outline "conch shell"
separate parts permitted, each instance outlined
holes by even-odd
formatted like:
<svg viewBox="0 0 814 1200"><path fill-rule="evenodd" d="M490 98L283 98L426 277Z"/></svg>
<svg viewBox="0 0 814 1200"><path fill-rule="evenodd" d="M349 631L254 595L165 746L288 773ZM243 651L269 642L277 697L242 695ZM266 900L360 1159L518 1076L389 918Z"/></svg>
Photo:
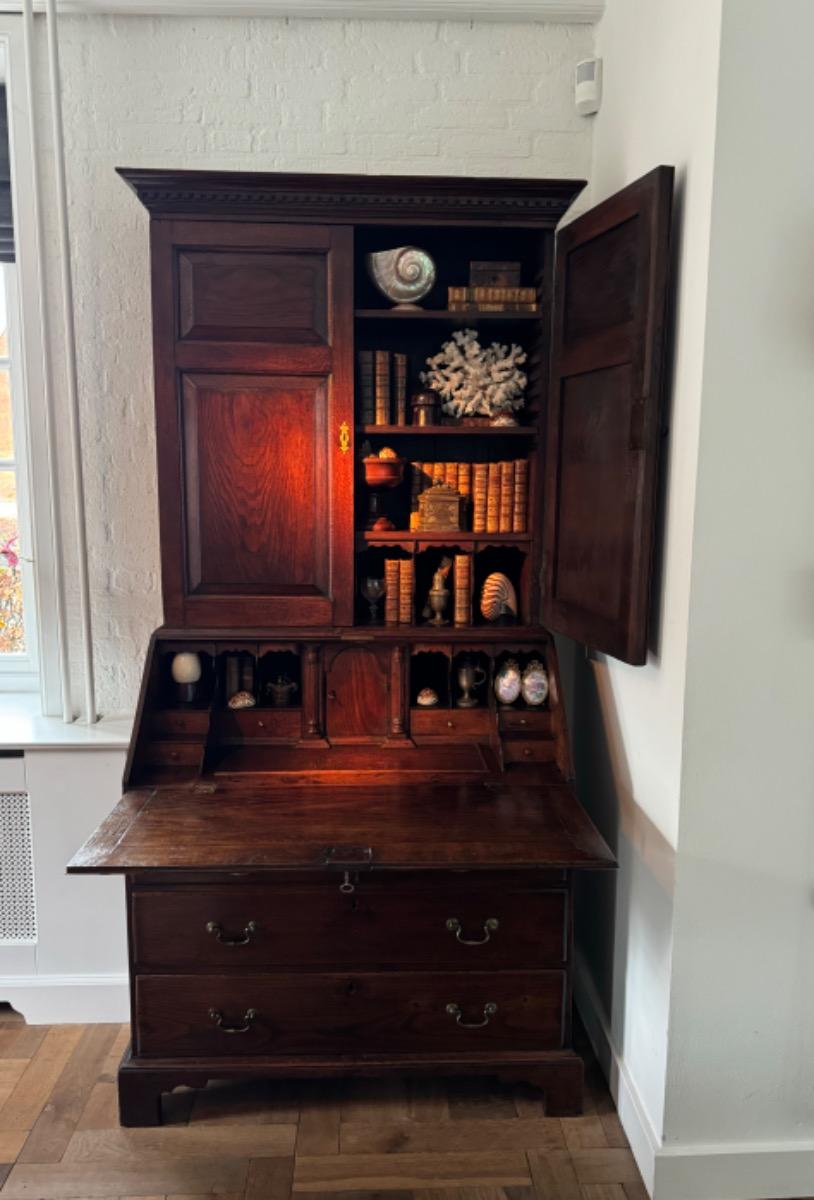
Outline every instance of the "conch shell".
<svg viewBox="0 0 814 1200"><path fill-rule="evenodd" d="M371 279L387 299L394 301L397 308L417 308L417 302L429 293L436 281L436 269L434 261L427 252L412 246L404 246L390 250L374 252L367 255L366 263Z"/></svg>

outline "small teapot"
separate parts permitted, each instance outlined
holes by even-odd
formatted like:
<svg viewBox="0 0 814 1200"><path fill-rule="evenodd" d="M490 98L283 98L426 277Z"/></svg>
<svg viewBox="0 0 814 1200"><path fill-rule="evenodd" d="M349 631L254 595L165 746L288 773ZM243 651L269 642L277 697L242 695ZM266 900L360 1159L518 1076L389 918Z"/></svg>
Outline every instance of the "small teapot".
<svg viewBox="0 0 814 1200"><path fill-rule="evenodd" d="M296 689L296 683L283 676L278 676L276 680L267 684L267 689L271 697L272 706L277 707L286 707L290 701L290 696Z"/></svg>

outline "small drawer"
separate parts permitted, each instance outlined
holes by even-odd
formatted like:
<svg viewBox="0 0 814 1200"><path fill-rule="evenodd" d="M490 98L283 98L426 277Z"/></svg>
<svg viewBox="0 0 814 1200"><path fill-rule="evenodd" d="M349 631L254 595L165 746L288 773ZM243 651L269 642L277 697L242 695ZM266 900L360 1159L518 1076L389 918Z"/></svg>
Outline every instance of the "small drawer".
<svg viewBox="0 0 814 1200"><path fill-rule="evenodd" d="M411 733L417 736L441 736L446 737L463 736L467 737L488 736L495 728L495 717L487 708L470 709L412 708L410 718Z"/></svg>
<svg viewBox="0 0 814 1200"><path fill-rule="evenodd" d="M138 976L135 982L135 1048L140 1057L201 1057L392 1052L467 1052L497 1049L557 1050L562 1046L566 979L563 971L532 972L389 974L354 973L267 975Z"/></svg>
<svg viewBox="0 0 814 1200"><path fill-rule="evenodd" d="M169 709L156 711L149 716L148 724L153 737L157 739L176 739L183 740L192 737L205 738L209 729L210 713L209 709L191 709Z"/></svg>
<svg viewBox="0 0 814 1200"><path fill-rule="evenodd" d="M498 726L501 731L545 735L551 733L551 713L543 709L507 709L498 709Z"/></svg>
<svg viewBox="0 0 814 1200"><path fill-rule="evenodd" d="M503 740L503 753L504 761L511 763L534 762L549 762L555 760L556 745L553 740L541 738L526 738L510 737Z"/></svg>
<svg viewBox="0 0 814 1200"><path fill-rule="evenodd" d="M131 898L132 953L137 970L266 970L289 967L329 967L478 970L514 967L544 968L564 965L568 940L566 890L519 883L488 888L471 881L442 886L399 887L395 881L375 881L361 873L351 894L339 892L340 876L320 886L242 886L237 884L169 889L134 889Z"/></svg>
<svg viewBox="0 0 814 1200"><path fill-rule="evenodd" d="M144 750L144 764L155 766L183 766L200 764L203 754L204 746L202 741L194 742L186 742L178 740L167 740L163 741L152 741L147 743Z"/></svg>
<svg viewBox="0 0 814 1200"><path fill-rule="evenodd" d="M240 710L230 710L218 713L216 719L217 736L220 740L271 739L295 742L301 737L301 708L292 708L282 709L253 708Z"/></svg>

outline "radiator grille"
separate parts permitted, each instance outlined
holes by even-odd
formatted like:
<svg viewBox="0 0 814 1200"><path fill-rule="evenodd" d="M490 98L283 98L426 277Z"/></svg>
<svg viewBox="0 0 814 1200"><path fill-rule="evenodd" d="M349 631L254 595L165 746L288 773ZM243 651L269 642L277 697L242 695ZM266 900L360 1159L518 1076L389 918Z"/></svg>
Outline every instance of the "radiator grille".
<svg viewBox="0 0 814 1200"><path fill-rule="evenodd" d="M37 942L37 934L30 813L28 794L24 792L0 792L0 943L13 944Z"/></svg>

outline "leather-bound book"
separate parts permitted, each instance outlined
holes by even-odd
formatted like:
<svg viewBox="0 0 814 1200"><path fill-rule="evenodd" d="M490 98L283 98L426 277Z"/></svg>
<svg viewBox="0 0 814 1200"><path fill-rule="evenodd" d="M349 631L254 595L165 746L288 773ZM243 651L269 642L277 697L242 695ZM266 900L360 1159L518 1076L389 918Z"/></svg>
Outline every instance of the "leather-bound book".
<svg viewBox="0 0 814 1200"><path fill-rule="evenodd" d="M358 355L358 375L360 394L360 414L359 418L364 425L373 424L375 420L374 375L374 356L373 351L360 351Z"/></svg>
<svg viewBox="0 0 814 1200"><path fill-rule="evenodd" d="M463 500L464 528L471 529L472 505L472 464L468 462L460 462L458 466L458 490Z"/></svg>
<svg viewBox="0 0 814 1200"><path fill-rule="evenodd" d="M399 618L400 572L400 559L385 559L385 603L384 608L386 625L397 625Z"/></svg>
<svg viewBox="0 0 814 1200"><path fill-rule="evenodd" d="M393 378L395 421L397 425L403 426L407 424L406 411L407 385L407 355L400 353L393 353Z"/></svg>
<svg viewBox="0 0 814 1200"><path fill-rule="evenodd" d="M486 533L499 533L500 525L500 495L501 465L498 461L488 464L488 479L486 503Z"/></svg>
<svg viewBox="0 0 814 1200"><path fill-rule="evenodd" d="M514 460L514 489L512 531L516 533L526 533L528 521L528 485L529 465L527 459Z"/></svg>
<svg viewBox="0 0 814 1200"><path fill-rule="evenodd" d="M445 465L446 469L445 474L445 483L450 486L458 490L459 480L459 464L456 462L447 462Z"/></svg>
<svg viewBox="0 0 814 1200"><path fill-rule="evenodd" d="M500 465L501 470L499 512L499 532L512 532L513 526L514 496L514 461L503 461Z"/></svg>
<svg viewBox="0 0 814 1200"><path fill-rule="evenodd" d="M454 559L454 626L468 626L471 622L471 555L456 555Z"/></svg>
<svg viewBox="0 0 814 1200"><path fill-rule="evenodd" d="M375 425L386 425L390 423L390 401L391 397L390 378L390 351L376 351L375 352Z"/></svg>
<svg viewBox="0 0 814 1200"><path fill-rule="evenodd" d="M447 464L444 462L437 463L433 464L432 475L432 483L444 483L446 478L446 468Z"/></svg>
<svg viewBox="0 0 814 1200"><path fill-rule="evenodd" d="M488 465L484 463L475 463L472 470L473 490L473 513L472 528L473 532L486 532L487 513Z"/></svg>
<svg viewBox="0 0 814 1200"><path fill-rule="evenodd" d="M414 575L414 562L412 558L400 560L399 583L399 605L398 618L399 624L411 625L413 621Z"/></svg>

